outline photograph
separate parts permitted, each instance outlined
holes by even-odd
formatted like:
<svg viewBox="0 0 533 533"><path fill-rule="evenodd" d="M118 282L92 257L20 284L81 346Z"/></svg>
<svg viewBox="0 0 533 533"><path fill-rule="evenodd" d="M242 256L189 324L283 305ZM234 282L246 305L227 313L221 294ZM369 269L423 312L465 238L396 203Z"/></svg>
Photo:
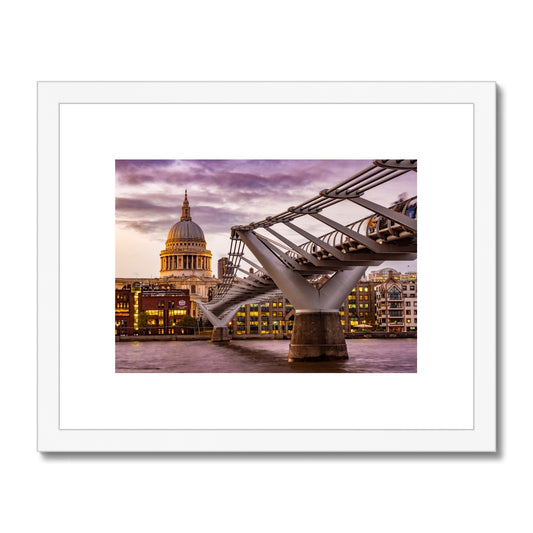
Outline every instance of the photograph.
<svg viewBox="0 0 533 533"><path fill-rule="evenodd" d="M115 373L417 373L417 159L313 160L174 160L116 159L115 168Z"/></svg>
<svg viewBox="0 0 533 533"><path fill-rule="evenodd" d="M491 232L482 230L494 223L494 84L490 83L224 83L51 82L39 86L39 173L40 324L39 377L40 451L251 452L352 452L489 451L494 449L494 340L486 332L494 313ZM83 278L90 288L82 310L96 322L93 334L81 336L77 287ZM418 243L418 195L422 196L422 229ZM460 301L443 286L460 283ZM394 154L411 158L380 159Z"/></svg>

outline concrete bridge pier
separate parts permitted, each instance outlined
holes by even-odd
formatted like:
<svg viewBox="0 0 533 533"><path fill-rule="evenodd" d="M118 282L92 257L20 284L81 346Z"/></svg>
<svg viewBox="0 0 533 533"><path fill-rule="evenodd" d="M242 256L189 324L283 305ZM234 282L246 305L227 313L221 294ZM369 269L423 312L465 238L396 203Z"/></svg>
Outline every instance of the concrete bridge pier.
<svg viewBox="0 0 533 533"><path fill-rule="evenodd" d="M240 306L240 304L236 306L232 306L223 313L222 317L218 317L206 307L206 303L196 300L196 304L202 311L211 323L213 326L213 330L211 338L211 342L229 342L231 338L228 325L236 311Z"/></svg>
<svg viewBox="0 0 533 533"><path fill-rule="evenodd" d="M211 342L228 342L232 339L229 333L229 328L226 326L214 326L211 338Z"/></svg>
<svg viewBox="0 0 533 533"><path fill-rule="evenodd" d="M326 311L315 311L309 312L296 310L288 358L288 362L318 361L348 359L347 347L341 325L338 310Z"/></svg>
<svg viewBox="0 0 533 533"><path fill-rule="evenodd" d="M295 308L295 317L288 358L289 362L306 361L340 360L348 358L347 347L340 321L339 310L342 303L365 272L366 266L351 267L337 271L320 289L311 284L301 275L285 264L253 231L237 230L240 237L260 262L269 275Z"/></svg>

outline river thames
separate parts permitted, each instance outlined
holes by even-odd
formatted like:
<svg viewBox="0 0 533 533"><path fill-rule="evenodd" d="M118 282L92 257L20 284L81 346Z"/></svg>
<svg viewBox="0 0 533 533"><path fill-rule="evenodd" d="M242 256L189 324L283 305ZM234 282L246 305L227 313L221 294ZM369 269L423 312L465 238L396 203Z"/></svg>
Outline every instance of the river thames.
<svg viewBox="0 0 533 533"><path fill-rule="evenodd" d="M116 343L116 361L115 372L120 373L339 373L417 373L417 339L397 339L346 339L350 359L340 361L291 363L287 361L289 346L289 340L234 340L227 344L212 343L208 341L137 341Z"/></svg>

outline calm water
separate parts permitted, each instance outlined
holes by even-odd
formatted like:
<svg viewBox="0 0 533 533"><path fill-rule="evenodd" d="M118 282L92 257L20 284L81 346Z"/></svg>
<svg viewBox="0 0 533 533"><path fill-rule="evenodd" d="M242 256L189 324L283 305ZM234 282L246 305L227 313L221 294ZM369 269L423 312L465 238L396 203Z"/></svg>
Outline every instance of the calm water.
<svg viewBox="0 0 533 533"><path fill-rule="evenodd" d="M349 359L337 362L295 363L287 362L289 340L235 340L225 345L217 344L206 341L164 341L122 342L116 343L116 372L143 373L246 373L313 372L390 373L412 373L417 371L416 339L347 339Z"/></svg>

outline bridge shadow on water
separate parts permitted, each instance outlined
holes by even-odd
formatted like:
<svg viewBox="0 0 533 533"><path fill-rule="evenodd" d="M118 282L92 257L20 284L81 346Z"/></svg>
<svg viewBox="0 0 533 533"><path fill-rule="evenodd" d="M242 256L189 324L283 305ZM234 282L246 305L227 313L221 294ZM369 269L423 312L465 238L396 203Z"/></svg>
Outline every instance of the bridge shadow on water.
<svg viewBox="0 0 533 533"><path fill-rule="evenodd" d="M256 343L252 346L246 346L247 340L239 343L231 342L224 346L232 356L240 358L247 363L254 366L256 372L269 372L276 373L280 372L293 373L344 373L358 371L349 368L349 360L309 362L310 361L292 363L288 362L288 343L282 343L286 350L280 347L277 350L258 348ZM277 345L275 340L274 344L270 344L271 347ZM364 369L359 372L366 372Z"/></svg>

